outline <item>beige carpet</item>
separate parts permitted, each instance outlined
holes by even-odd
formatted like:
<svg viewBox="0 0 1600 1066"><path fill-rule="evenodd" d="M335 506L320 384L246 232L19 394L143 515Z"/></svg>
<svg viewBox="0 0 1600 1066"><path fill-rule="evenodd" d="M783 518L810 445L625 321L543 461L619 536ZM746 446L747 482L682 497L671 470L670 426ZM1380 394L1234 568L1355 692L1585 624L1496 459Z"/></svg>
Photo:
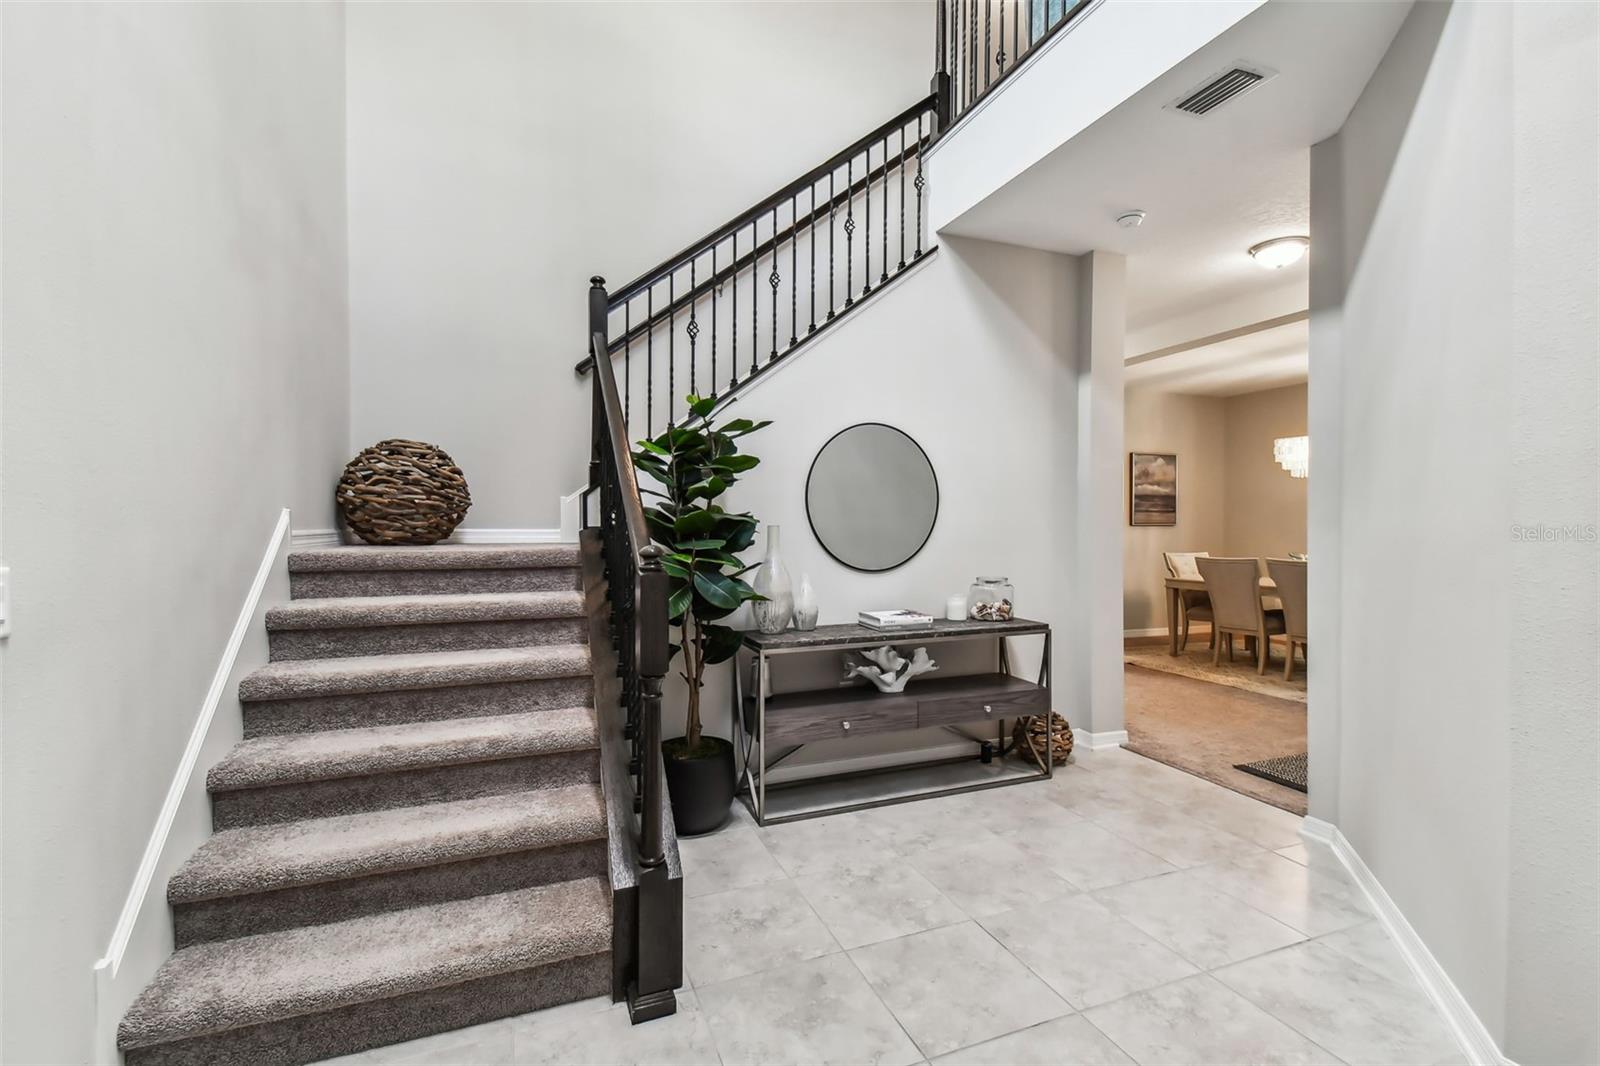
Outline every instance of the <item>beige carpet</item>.
<svg viewBox="0 0 1600 1066"><path fill-rule="evenodd" d="M1235 769L1233 765L1306 751L1306 715L1305 704L1129 665L1125 667L1125 714L1130 750L1297 814L1306 814L1306 795Z"/></svg>
<svg viewBox="0 0 1600 1066"><path fill-rule="evenodd" d="M1304 703L1307 697L1306 670L1298 655L1296 666L1290 681L1283 680L1283 643L1273 640L1266 674L1257 675L1255 658L1243 654L1242 640L1235 639L1235 660L1230 664L1225 651L1218 665L1212 666L1211 651L1206 646L1206 634L1202 631L1192 635L1187 648L1177 658L1168 654L1168 639L1129 641L1125 648L1125 662L1148 669Z"/></svg>

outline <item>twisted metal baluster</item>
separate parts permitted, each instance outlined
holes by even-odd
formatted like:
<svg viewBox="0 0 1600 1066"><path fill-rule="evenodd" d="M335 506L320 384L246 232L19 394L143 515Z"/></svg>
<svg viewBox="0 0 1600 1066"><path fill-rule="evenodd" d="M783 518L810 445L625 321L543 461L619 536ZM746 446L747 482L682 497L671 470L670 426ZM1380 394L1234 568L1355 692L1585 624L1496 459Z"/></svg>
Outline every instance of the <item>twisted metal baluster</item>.
<svg viewBox="0 0 1600 1066"><path fill-rule="evenodd" d="M815 299L816 295L816 247L815 232L817 209L815 202L816 183L814 179L809 188L809 205L810 209L809 226L810 280L810 316L808 330L808 335L816 331Z"/></svg>
<svg viewBox="0 0 1600 1066"><path fill-rule="evenodd" d="M796 194L791 194L791 273L790 277L791 299L791 330L790 347L794 346L798 343L797 330L797 290L798 286L797 253L798 224L796 204Z"/></svg>
<svg viewBox="0 0 1600 1066"><path fill-rule="evenodd" d="M631 330L630 326L631 298L624 302L624 340L625 390L623 399L625 410L625 422L631 421Z"/></svg>
<svg viewBox="0 0 1600 1066"><path fill-rule="evenodd" d="M720 240L714 240L711 249L712 276L711 281L712 293L711 362L711 395L717 395L717 343L718 301L721 287L717 277L717 250Z"/></svg>
<svg viewBox="0 0 1600 1066"><path fill-rule="evenodd" d="M647 390L647 437L653 438L653 397L654 387L653 364L653 339L655 328L653 309L653 292L656 282L652 280L647 289L647 372L646 376Z"/></svg>
<svg viewBox="0 0 1600 1066"><path fill-rule="evenodd" d="M991 23L992 15L991 0L984 0L984 34L983 38L984 46L984 87L986 92L991 82L992 61L991 44Z"/></svg>
<svg viewBox="0 0 1600 1066"><path fill-rule="evenodd" d="M829 241L828 273L829 291L828 309L825 319L832 320L836 314L835 271L835 221L836 215L835 170L831 168L829 175L830 186L828 231Z"/></svg>
<svg viewBox="0 0 1600 1066"><path fill-rule="evenodd" d="M999 74L1004 75L1006 57L1005 48L1005 17L1007 0L1002 0L999 16L999 27L997 38L1000 49L997 55Z"/></svg>
<svg viewBox="0 0 1600 1066"><path fill-rule="evenodd" d="M856 228L853 217L853 155L847 162L847 217L843 227L846 233L846 288L847 296L843 306L847 309L853 305L853 234Z"/></svg>
<svg viewBox="0 0 1600 1066"><path fill-rule="evenodd" d="M752 286L752 341L751 348L752 360L750 372L752 378L759 370L759 283L758 279L759 259L759 245L758 220L753 219L751 224L752 228L752 262L751 266Z"/></svg>
<svg viewBox="0 0 1600 1066"><path fill-rule="evenodd" d="M899 227L900 245L900 257L897 270L904 270L906 265L905 254L905 212L906 198L905 187L906 155L905 128L903 125L899 131L900 142L899 187L900 192L899 201L900 223ZM917 119L920 126L920 113Z"/></svg>
<svg viewBox="0 0 1600 1066"><path fill-rule="evenodd" d="M668 271L669 295L669 328L668 335L669 349L668 356L669 360L668 421L668 429L674 428L675 379L675 269Z"/></svg>
<svg viewBox="0 0 1600 1066"><path fill-rule="evenodd" d="M737 388L739 382L738 375L739 366L737 349L738 343L738 288L739 278L737 244L737 228L732 235L732 320L730 329L731 343L731 370L730 389Z"/></svg>
<svg viewBox="0 0 1600 1066"><path fill-rule="evenodd" d="M871 196L872 172L869 143L864 152L865 222L864 249L864 286L862 292L863 297L869 295L872 290L870 282L871 276L870 268L871 232Z"/></svg>
<svg viewBox="0 0 1600 1066"><path fill-rule="evenodd" d="M769 355L769 363L777 357L778 308L777 301L781 278L778 271L779 232L777 222L777 206L772 207L772 272L768 279L771 290L772 319L771 326L771 349Z"/></svg>
<svg viewBox="0 0 1600 1066"><path fill-rule="evenodd" d="M887 239L889 214L887 199L889 188L889 166L888 137L886 133L882 139L883 183L881 194L882 217L881 236L881 270L880 285L888 280L887 266L888 262L888 244Z"/></svg>
<svg viewBox="0 0 1600 1066"><path fill-rule="evenodd" d="M691 278L690 301L691 316L686 331L690 345L690 362L689 373L691 394L698 395L696 384L697 380L697 338L700 330L697 322L696 277L697 255L691 258Z"/></svg>
<svg viewBox="0 0 1600 1066"><path fill-rule="evenodd" d="M917 173L913 183L916 191L917 201L916 232L916 244L914 259L919 259L923 254L922 241L923 221L922 223L923 210L922 201L925 182L922 169L923 157L923 139L922 126L923 116L919 115L917 121L918 126Z"/></svg>

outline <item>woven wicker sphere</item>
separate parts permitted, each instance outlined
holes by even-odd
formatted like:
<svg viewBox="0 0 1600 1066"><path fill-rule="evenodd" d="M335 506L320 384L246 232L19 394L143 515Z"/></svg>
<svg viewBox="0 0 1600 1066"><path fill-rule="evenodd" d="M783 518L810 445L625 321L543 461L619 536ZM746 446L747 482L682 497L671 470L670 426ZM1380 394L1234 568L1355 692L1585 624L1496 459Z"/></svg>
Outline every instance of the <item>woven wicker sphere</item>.
<svg viewBox="0 0 1600 1066"><path fill-rule="evenodd" d="M343 519L360 539L371 544L432 544L447 538L462 521L472 501L464 475L447 453L433 444L393 438L367 448L348 463L336 487L336 501Z"/></svg>
<svg viewBox="0 0 1600 1066"><path fill-rule="evenodd" d="M1066 719L1059 714L1051 713L1048 728L1042 715L1019 719L1015 727L1013 737L1017 749L1022 756L1042 767L1043 754L1048 743L1052 764L1066 763L1073 749L1073 736L1071 728Z"/></svg>

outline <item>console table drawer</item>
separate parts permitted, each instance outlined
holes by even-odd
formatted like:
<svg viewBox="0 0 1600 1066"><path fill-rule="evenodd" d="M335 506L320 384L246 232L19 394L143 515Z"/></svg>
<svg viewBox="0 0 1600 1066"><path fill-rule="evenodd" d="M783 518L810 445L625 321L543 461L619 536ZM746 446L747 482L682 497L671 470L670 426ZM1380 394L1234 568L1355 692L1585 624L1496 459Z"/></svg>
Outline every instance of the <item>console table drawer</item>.
<svg viewBox="0 0 1600 1066"><path fill-rule="evenodd" d="M1050 702L1048 690L1019 681L1018 686L988 693L978 692L957 697L924 700L919 703L918 725L922 728L935 726L964 724L1042 714L1049 710Z"/></svg>
<svg viewBox="0 0 1600 1066"><path fill-rule="evenodd" d="M766 721L768 744L801 744L871 734L916 729L918 724L917 706L914 702L886 697L856 701L844 706L811 708L794 707L776 711L769 709Z"/></svg>

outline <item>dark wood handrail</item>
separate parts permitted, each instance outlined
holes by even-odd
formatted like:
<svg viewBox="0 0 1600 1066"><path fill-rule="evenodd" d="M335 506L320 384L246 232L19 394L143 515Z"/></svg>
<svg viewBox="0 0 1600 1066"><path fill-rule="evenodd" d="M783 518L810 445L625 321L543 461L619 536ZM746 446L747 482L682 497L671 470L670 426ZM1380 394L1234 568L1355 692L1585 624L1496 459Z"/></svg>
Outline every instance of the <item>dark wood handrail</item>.
<svg viewBox="0 0 1600 1066"><path fill-rule="evenodd" d="M937 99L931 93L888 121L880 125L822 163L685 248L610 294L611 307L619 306L674 270L687 264L691 259L707 253L714 244L726 239L731 232L740 229L784 203L809 184L841 166L863 149L882 140L886 134L906 125L919 115L933 110Z"/></svg>

